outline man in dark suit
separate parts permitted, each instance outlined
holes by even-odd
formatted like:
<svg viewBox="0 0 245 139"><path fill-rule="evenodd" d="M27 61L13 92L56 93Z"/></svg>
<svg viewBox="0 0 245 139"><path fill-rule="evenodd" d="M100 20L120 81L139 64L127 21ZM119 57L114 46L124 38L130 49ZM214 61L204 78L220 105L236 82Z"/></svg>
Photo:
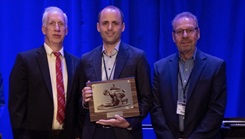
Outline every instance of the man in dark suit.
<svg viewBox="0 0 245 139"><path fill-rule="evenodd" d="M202 52L196 48L197 41L200 37L200 30L198 26L197 18L189 12L184 12L177 15L172 22L173 29L172 36L179 52L160 60L154 64L153 93L154 97L153 102L153 108L151 112L151 119L154 130L158 139L174 139L178 138L199 139L214 139L219 137L218 133L221 125L225 110L226 104L226 66L224 60L218 58Z"/></svg>
<svg viewBox="0 0 245 139"><path fill-rule="evenodd" d="M45 37L44 45L38 48L24 52L18 54L10 76L9 89L9 109L11 122L13 131L13 135L15 139L71 139L75 138L75 134L76 128L79 103L79 81L77 83L75 74L79 63L79 59L63 50L63 41L68 32L67 21L67 16L62 10L56 7L47 7L44 12L42 22L42 31Z"/></svg>
<svg viewBox="0 0 245 139"><path fill-rule="evenodd" d="M98 32L100 32L103 41L103 45L99 46L90 52L86 53L82 57L82 76L83 81L82 82L83 103L85 116L81 118L85 120L84 122L83 139L142 139L142 128L141 123L144 117L147 115L148 111L151 107L151 96L150 73L150 69L146 59L145 54L142 50L136 48L122 42L121 41L121 33L125 30L125 25L123 19L123 13L117 7L113 6L107 6L99 13L97 27ZM92 92L91 87L85 87L87 81L97 81L117 79L121 78L130 77L134 76L136 80L136 86L137 90L140 113L140 117L124 118L116 114L113 119L104 120L102 119L96 122L90 122L90 117L87 103L91 100Z"/></svg>

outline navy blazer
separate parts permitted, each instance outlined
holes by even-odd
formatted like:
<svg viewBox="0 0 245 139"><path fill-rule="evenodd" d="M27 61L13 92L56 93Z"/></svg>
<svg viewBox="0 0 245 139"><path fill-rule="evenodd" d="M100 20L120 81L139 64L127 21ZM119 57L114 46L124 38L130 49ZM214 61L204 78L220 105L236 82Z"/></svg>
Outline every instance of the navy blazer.
<svg viewBox="0 0 245 139"><path fill-rule="evenodd" d="M50 130L52 130L53 115L54 111L53 98L52 90L51 81L46 52L43 45L41 47L31 50L24 52L18 54L10 76L9 83L9 108L10 118L13 130L14 137L16 138L25 136L29 136L33 133L39 133L36 131L42 131L43 133L40 132L40 136L44 134L48 136ZM68 74L68 80L66 106L64 126L64 134L65 138L69 139L75 135L74 130L75 132L76 117L78 112L79 92L79 87L78 82L75 82L75 73L79 64L79 58L65 52L64 53L66 62L66 66Z"/></svg>
<svg viewBox="0 0 245 139"><path fill-rule="evenodd" d="M209 139L216 138L220 128L223 118L225 110L226 104L226 66L224 61L216 57L207 54L197 50L191 77L187 94L187 100L184 126L185 130L184 135L190 139ZM154 64L154 71L153 88L154 102L153 100L154 107L151 113L151 118L153 127L156 134L157 138L162 139L175 139L180 136L179 127L179 117L176 113L178 94L178 70L179 54L176 53L165 58L160 60Z"/></svg>
<svg viewBox="0 0 245 139"><path fill-rule="evenodd" d="M142 139L142 128L141 123L143 119L147 114L151 107L151 93L150 72L150 68L145 56L145 53L141 50L124 43L120 43L119 50L117 57L117 61L115 69L114 78L115 79L123 78L128 77L135 77L136 81L136 85L138 96L139 107L141 116L132 118L125 118L130 124L133 130L130 131L126 129L118 128L113 128L115 132L117 139ZM81 60L82 66L82 80L83 78L82 84L82 88L86 86L86 81L101 81L102 50L102 46L99 46L90 52L83 55ZM83 119L85 120L83 133L83 139L92 139L96 123L90 122L89 111L85 109L85 115Z"/></svg>

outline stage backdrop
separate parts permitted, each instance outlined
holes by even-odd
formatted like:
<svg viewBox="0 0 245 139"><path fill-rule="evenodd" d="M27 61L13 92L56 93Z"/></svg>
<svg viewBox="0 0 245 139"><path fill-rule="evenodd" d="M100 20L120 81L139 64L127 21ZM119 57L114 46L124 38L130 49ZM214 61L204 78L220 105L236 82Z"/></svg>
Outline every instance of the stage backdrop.
<svg viewBox="0 0 245 139"><path fill-rule="evenodd" d="M122 38L123 41L141 49L145 51L152 69L154 62L177 51L176 47L173 42L171 36L172 27L171 26L171 21L176 14L185 11L189 11L196 15L198 19L201 32L201 36L197 47L203 51L224 59L227 63L228 99L227 107L225 117L245 117L244 107L245 103L245 87L243 79L245 79L245 63L244 61L245 57L245 0L23 0L0 0L0 70L3 74L4 80L4 95L6 103L1 109L3 113L0 119L0 131L3 135L3 139L12 139L12 135L7 106L8 98L8 81L9 75L15 60L16 54L23 51L41 46L43 43L43 35L41 31L41 18L45 7L50 6L58 6L68 15L68 19L69 32L64 45L65 49L71 53L79 57L85 52L90 51L101 43L100 36L96 29L97 15L102 8L108 5L116 5L124 11L126 28ZM144 134L145 138L152 138L151 132L145 130ZM148 116L143 123L150 124L150 117Z"/></svg>

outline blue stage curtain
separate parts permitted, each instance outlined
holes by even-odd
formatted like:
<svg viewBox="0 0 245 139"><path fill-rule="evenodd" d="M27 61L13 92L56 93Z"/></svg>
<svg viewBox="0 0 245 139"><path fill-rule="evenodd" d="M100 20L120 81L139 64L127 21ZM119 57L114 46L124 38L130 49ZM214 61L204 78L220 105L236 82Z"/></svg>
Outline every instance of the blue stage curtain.
<svg viewBox="0 0 245 139"><path fill-rule="evenodd" d="M223 1L217 0L27 0L23 1L15 0L0 0L0 71L2 71L4 82L4 93L6 104L8 99L8 79L17 53L30 49L38 47L43 44L43 36L41 29L42 14L46 6L57 6L64 10L68 17L68 21L69 31L64 44L65 49L71 53L79 57L85 52L90 51L101 43L100 34L96 30L97 16L98 12L104 7L108 5L114 5L121 8L125 16L125 20L126 28L122 36L122 40L145 51L152 69L154 62L171 54L177 52L176 46L173 42L171 33L172 29L171 22L175 15L184 11L189 11L196 15L199 21L199 25L201 33L201 37L197 45L198 48L205 52L224 59L227 63L228 102L225 117L245 117L244 107L245 103L245 87L243 79L245 79L245 64L244 60L245 56L245 1L241 0L227 0ZM12 134L9 119L8 109L6 107L0 120L0 131L3 135L3 139L12 139ZM148 116L144 121L145 125L151 122Z"/></svg>

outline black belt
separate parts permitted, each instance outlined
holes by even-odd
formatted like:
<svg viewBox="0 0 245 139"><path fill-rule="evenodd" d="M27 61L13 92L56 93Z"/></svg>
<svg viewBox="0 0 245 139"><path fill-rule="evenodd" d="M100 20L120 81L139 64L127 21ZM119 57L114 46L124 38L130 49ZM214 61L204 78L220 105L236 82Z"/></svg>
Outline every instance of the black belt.
<svg viewBox="0 0 245 139"><path fill-rule="evenodd" d="M109 125L105 125L97 124L95 125L99 128L106 128L104 129L113 128Z"/></svg>
<svg viewBox="0 0 245 139"><path fill-rule="evenodd" d="M58 136L62 135L63 131L64 130L51 130L50 135L53 136Z"/></svg>

